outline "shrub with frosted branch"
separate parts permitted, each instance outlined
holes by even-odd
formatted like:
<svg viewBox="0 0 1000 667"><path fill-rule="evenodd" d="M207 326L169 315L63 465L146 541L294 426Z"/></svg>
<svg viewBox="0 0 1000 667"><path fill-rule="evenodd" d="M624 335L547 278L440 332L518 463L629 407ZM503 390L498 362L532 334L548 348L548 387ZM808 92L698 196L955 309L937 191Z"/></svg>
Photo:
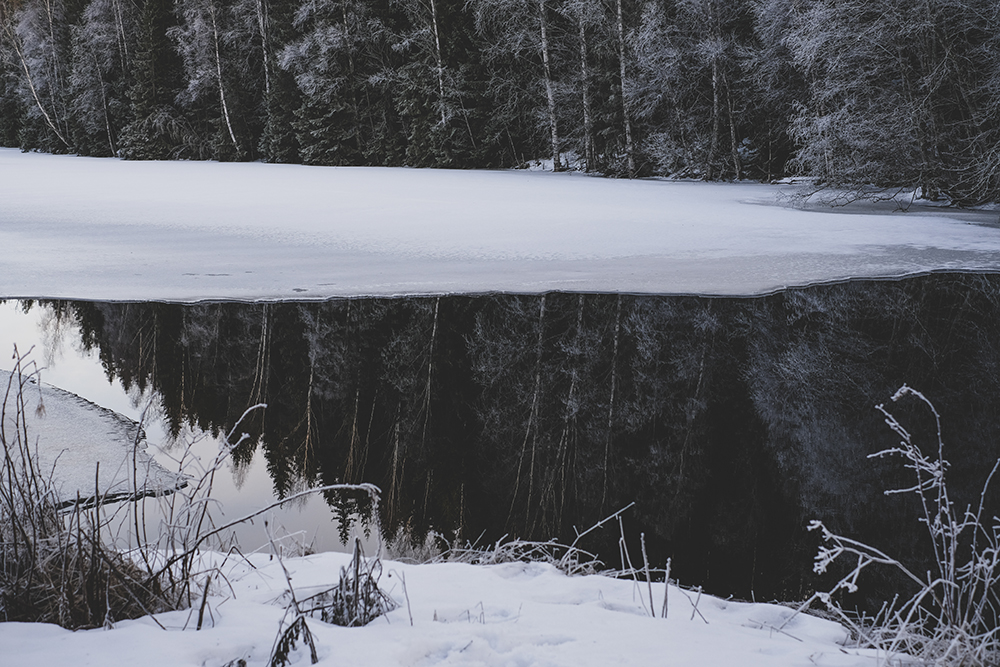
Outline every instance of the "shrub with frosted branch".
<svg viewBox="0 0 1000 667"><path fill-rule="evenodd" d="M950 496L947 484L948 462L945 458L940 416L931 402L921 393L905 385L892 396L893 403L908 396L923 402L933 415L936 432L936 452L927 454L913 442L913 436L884 405L877 406L889 427L901 438L898 445L872 454L869 458L900 457L913 475L913 485L885 491L886 495L912 493L918 497L922 512L920 520L926 527L933 551L934 566L922 575L898 560L867 544L833 533L821 521L813 521L808 529L821 531L825 543L816 555L814 571L821 574L843 556L857 561L829 592L817 593L805 605L819 599L853 631L861 643L885 652L885 663L901 662L906 655L924 664L984 667L1000 664L1000 519L985 515L987 489L1000 464L996 462L980 493L978 506L958 507ZM859 620L843 611L833 597L839 592L856 593L860 573L871 564L890 566L915 584L917 592L908 598L897 597L872 618Z"/></svg>

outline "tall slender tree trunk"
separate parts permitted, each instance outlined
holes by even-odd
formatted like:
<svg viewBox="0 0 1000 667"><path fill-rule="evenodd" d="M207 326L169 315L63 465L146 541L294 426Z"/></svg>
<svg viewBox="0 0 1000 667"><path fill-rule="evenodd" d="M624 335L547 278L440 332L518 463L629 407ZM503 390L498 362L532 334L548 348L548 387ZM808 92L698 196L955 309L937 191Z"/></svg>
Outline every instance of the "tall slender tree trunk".
<svg viewBox="0 0 1000 667"><path fill-rule="evenodd" d="M112 157L117 154L110 117L109 108L106 91L106 86L99 62L95 51L91 48L91 53L100 84L102 101L107 137L109 143L109 147Z"/></svg>
<svg viewBox="0 0 1000 667"><path fill-rule="evenodd" d="M265 0L256 0L256 10L262 50L262 68L264 76L265 90L265 95L270 95L270 69L269 54L268 31L268 23L267 8L265 4Z"/></svg>
<svg viewBox="0 0 1000 667"><path fill-rule="evenodd" d="M262 311L261 327L257 357L255 365L254 378L250 394L249 405L266 402L268 387L270 356L270 305L264 304ZM266 415L266 411L262 411L261 415Z"/></svg>
<svg viewBox="0 0 1000 667"><path fill-rule="evenodd" d="M56 37L55 27L56 21L52 4L52 0L45 0L46 16L49 28L50 48L52 63L53 84L50 88L50 95L52 99L52 106L56 122L61 128L65 136L69 135L64 93L65 87L60 64L59 44Z"/></svg>
<svg viewBox="0 0 1000 667"><path fill-rule="evenodd" d="M556 455L555 464L556 468L549 479L549 485L543 497L551 494L553 507L553 524L550 528L556 532L559 531L566 503L566 492L571 474L572 461L574 453L572 446L576 441L576 416L577 386L579 381L581 356L580 343L583 321L585 294L578 294L577 316L570 373L570 386L566 397L562 431ZM558 480L558 490L554 488Z"/></svg>
<svg viewBox="0 0 1000 667"><path fill-rule="evenodd" d="M560 458L561 487L559 512L557 522L557 528L560 524L566 504L566 494L569 481L572 477L572 467L576 452L575 447L570 447L577 442L577 423L576 419L578 412L575 405L577 399L575 390L580 380L580 366L583 355L580 345L582 336L585 295L581 293L578 297L578 307L574 347L575 351L574 367L572 371L571 387L568 395L567 408L567 417L564 421L565 426L564 445Z"/></svg>
<svg viewBox="0 0 1000 667"><path fill-rule="evenodd" d="M405 460L402 453L402 445L400 435L401 426L400 422L401 416L401 406L397 404L396 417L393 428L393 446L391 458L390 484L387 507L388 511L388 524L392 525L398 508L400 491L405 464Z"/></svg>
<svg viewBox="0 0 1000 667"><path fill-rule="evenodd" d="M582 5L578 19L581 72L581 81L584 129L584 154L587 172L593 168L595 161L595 151L593 133L593 125L589 86L590 77L587 54L588 50L583 10Z"/></svg>
<svg viewBox="0 0 1000 667"><path fill-rule="evenodd" d="M626 153L628 173L629 177L633 177L635 173L634 148L630 115L626 97L627 80L626 75L626 55L622 0L616 0L618 44L619 48L620 78L622 111L626 142Z"/></svg>
<svg viewBox="0 0 1000 667"><path fill-rule="evenodd" d="M428 353L428 366L425 387L425 392L424 421L422 431L422 444L426 448L426 442L428 425L431 417L431 405L432 383L434 364L434 354L436 343L436 339L438 328L438 317L439 313L440 297L435 300L431 338Z"/></svg>
<svg viewBox="0 0 1000 667"><path fill-rule="evenodd" d="M607 437L605 447L603 470L603 479L601 507L603 511L607 499L608 489L610 458L610 451L612 445L617 383L616 371L618 356L621 325L622 297L619 293L617 297L615 324L613 338L613 348L610 375L611 382L607 426Z"/></svg>
<svg viewBox="0 0 1000 667"><path fill-rule="evenodd" d="M214 1L210 3L211 11L210 13L212 21L214 49L217 69L217 77L221 106L225 123L231 140L238 156L241 154L240 148L234 133L226 100L221 67L221 60L219 44L219 37L216 19L216 10Z"/></svg>
<svg viewBox="0 0 1000 667"><path fill-rule="evenodd" d="M551 137L551 145L554 171L562 170L559 151L559 142L556 115L556 104L551 70L545 0L538 0L539 12L539 20L544 77L547 99L547 104Z"/></svg>
<svg viewBox="0 0 1000 667"><path fill-rule="evenodd" d="M712 119L712 133L706 173L710 181L714 178L714 164L718 149L720 127L719 98L719 77L717 60L713 60L712 65L712 80L713 96Z"/></svg>
<svg viewBox="0 0 1000 667"><path fill-rule="evenodd" d="M123 72L128 72L130 67L130 58L128 52L128 44L121 7L121 0L112 0L112 7L115 19L116 29L116 40L118 43L121 66Z"/></svg>
<svg viewBox="0 0 1000 667"><path fill-rule="evenodd" d="M313 414L313 399L315 376L315 358L310 358L310 371L307 389L307 394L305 412L305 418L306 424L305 428L304 449L304 454L302 458L303 474L304 474L309 461L313 459L314 455L314 448L313 433L315 428Z"/></svg>
<svg viewBox="0 0 1000 667"><path fill-rule="evenodd" d="M723 72L722 78L725 91L727 105L732 156L734 165L736 181L742 179L742 169L741 160L739 154L739 147L735 124L734 111L728 79Z"/></svg>
<svg viewBox="0 0 1000 667"><path fill-rule="evenodd" d="M353 414L350 430L350 435L347 455L344 468L344 477L346 483L354 483L359 477L355 472L357 452L359 443L358 422L360 402L360 387L356 387Z"/></svg>
<svg viewBox="0 0 1000 667"><path fill-rule="evenodd" d="M544 321L546 306L546 295L543 294L539 301L539 311L537 325L537 334L535 350L535 361L532 400L520 456L513 490L511 507L508 516L508 523L513 513L514 507L521 482L522 471L529 441L531 440L531 450L528 474L528 491L526 499L525 526L529 523L530 517L535 461L535 455L537 450L538 430L538 416L541 385L541 366L544 338Z"/></svg>
<svg viewBox="0 0 1000 667"><path fill-rule="evenodd" d="M354 136L359 158L362 154L361 126L357 93L355 85L355 67L353 49L353 35L348 16L348 0L342 0L341 5L343 30L346 38L348 63L348 86L350 97L352 114L354 125Z"/></svg>
<svg viewBox="0 0 1000 667"><path fill-rule="evenodd" d="M436 0L430 0L432 15L432 23L435 42L435 51L437 75L439 91L440 119L443 127L446 123L446 112L445 91L443 77L443 70L444 70L439 28L437 5Z"/></svg>

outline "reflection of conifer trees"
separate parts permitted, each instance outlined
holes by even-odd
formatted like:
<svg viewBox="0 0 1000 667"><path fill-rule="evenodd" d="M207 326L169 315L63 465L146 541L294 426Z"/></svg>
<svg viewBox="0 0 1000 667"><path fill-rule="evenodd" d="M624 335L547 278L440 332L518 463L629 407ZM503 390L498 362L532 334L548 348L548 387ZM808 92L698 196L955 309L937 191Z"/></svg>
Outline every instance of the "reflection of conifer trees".
<svg viewBox="0 0 1000 667"><path fill-rule="evenodd" d="M495 523L516 534L555 536L567 532L600 509L601 503L608 503L606 471L611 464L611 423L616 386L612 365L617 354L615 320L619 299L611 296L547 294L539 297L497 297L486 302L478 313L474 337L469 342L475 380L484 390L479 412L483 421L483 455L496 472L488 482L490 496L511 499L502 507L494 505Z"/></svg>
<svg viewBox="0 0 1000 667"><path fill-rule="evenodd" d="M882 489L906 487L913 478L888 461L867 460L866 455L897 443L872 406L884 402L904 382L929 394L942 414L950 480L956 487L956 504L977 504L986 472L1000 454L1000 422L994 418L1000 366L1000 349L994 327L1000 316L1000 282L989 276L929 277L897 283L846 284L817 290L788 292L757 302L753 317L757 333L751 339L749 385L756 412L768 428L768 446L786 484L802 506L803 517L818 517L888 551L907 554L912 563L928 555L916 553L920 543L899 526L915 526L921 509L906 496L883 496ZM902 404L894 408L916 439L928 444L934 433L927 412ZM987 505L1000 509L1000 491L994 488ZM886 582L887 589L898 588L898 582Z"/></svg>
<svg viewBox="0 0 1000 667"><path fill-rule="evenodd" d="M650 532L661 551L673 555L681 576L721 590L741 590L748 595L748 583L759 591L779 584L792 571L784 551L801 536L794 522L795 500L783 496L783 485L776 479L764 447L765 435L746 397L744 375L747 371L744 347L748 331L743 303L691 298L651 298L633 300L621 325L629 367L621 386L616 448L623 460L623 471L613 477L628 486L620 491L619 498L636 498L639 524L655 527Z"/></svg>
<svg viewBox="0 0 1000 667"><path fill-rule="evenodd" d="M393 309L401 320L393 327L382 356L385 372L386 391L395 407L388 449L388 477L383 490L386 496L385 523L391 534L402 528L416 541L421 541L428 530L436 529L447 534L454 530L461 531L464 521L462 514L467 502L463 481L472 472L475 426L473 413L476 391L469 383L465 346L470 300L460 298L436 299L410 300L407 306Z"/></svg>
<svg viewBox="0 0 1000 667"><path fill-rule="evenodd" d="M86 347L97 350L107 374L132 389L155 389L171 433L189 426L215 433L229 431L250 404L269 405L241 427L252 439L237 455L245 463L260 445L278 495L311 483L372 482L384 489L378 518L383 532L422 541L431 529L451 538L494 540L506 533L533 539L573 538L573 527L584 527L634 499L626 528L630 536L644 530L654 561L673 555L676 574L718 592L793 597L808 585L812 545L802 526L812 516L895 552L917 548L900 526L914 526L915 507L904 497L883 498L882 489L898 481L894 467L864 458L892 441L873 407L906 381L930 395L943 415L958 503L977 502L984 468L1000 454L1000 424L992 402L1000 391L1000 279L984 276L934 276L902 282L827 286L744 300L561 294L259 304L51 304L59 322L75 315ZM346 537L355 518L369 510L366 497L329 496ZM616 533L588 535L589 544L616 565ZM917 419L911 431L922 437L926 415L899 407L898 416ZM987 507L1000 508L1000 490L994 490Z"/></svg>

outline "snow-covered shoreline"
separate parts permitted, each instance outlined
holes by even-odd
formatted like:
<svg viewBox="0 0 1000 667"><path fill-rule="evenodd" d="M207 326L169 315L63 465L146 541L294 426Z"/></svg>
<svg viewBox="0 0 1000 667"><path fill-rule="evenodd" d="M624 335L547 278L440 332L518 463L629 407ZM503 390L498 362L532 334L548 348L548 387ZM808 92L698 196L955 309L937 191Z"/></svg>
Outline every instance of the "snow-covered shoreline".
<svg viewBox="0 0 1000 667"><path fill-rule="evenodd" d="M836 623L800 614L779 631L793 610L778 605L741 603L702 595L697 608L706 620L692 614L692 605L680 590L671 586L667 619L649 617L646 585L597 575L569 577L548 564L514 563L486 566L449 563L413 565L385 561L381 584L401 606L363 628L342 628L309 619L321 665L395 666L400 665L544 665L572 667L605 666L610 664L734 667L875 666L874 653L842 646L847 633ZM266 664L284 612L286 582L277 560L258 553L245 560L231 558L223 568L226 577L210 597L205 629L195 631L198 608L157 615L165 631L148 618L118 623L114 628L71 632L52 625L0 623L0 655L17 656L19 665L74 665L78 667L143 664L152 667L222 666L241 658L253 666ZM284 560L299 596L316 587L336 585L340 569L352 558L349 554L326 553ZM310 665L308 652L299 647L292 664ZM663 583L652 584L654 603L663 601Z"/></svg>
<svg viewBox="0 0 1000 667"><path fill-rule="evenodd" d="M1000 228L982 223L996 214L902 213L801 210L775 203L787 186L590 178L584 175L528 172L422 170L399 168L340 168L198 162L141 162L34 154L0 148L0 248L0 297L167 301L299 299L453 293L576 291L724 295L756 295L787 287L861 277L890 278L936 271L1000 271Z"/></svg>

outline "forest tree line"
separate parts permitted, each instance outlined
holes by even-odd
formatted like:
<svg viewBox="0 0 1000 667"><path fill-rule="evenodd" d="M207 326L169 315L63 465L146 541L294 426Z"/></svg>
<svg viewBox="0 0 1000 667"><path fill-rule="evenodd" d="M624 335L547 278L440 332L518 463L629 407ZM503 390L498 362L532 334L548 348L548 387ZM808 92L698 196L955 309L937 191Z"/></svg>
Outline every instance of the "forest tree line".
<svg viewBox="0 0 1000 667"><path fill-rule="evenodd" d="M966 204L997 200L1000 186L1000 5L993 0L681 0L0 0L0 145L50 152L143 159L215 159L334 165L399 165L460 168L517 167L547 159L555 169L574 168L614 175L773 180L791 174L810 176L827 185L919 188L921 195Z"/></svg>

